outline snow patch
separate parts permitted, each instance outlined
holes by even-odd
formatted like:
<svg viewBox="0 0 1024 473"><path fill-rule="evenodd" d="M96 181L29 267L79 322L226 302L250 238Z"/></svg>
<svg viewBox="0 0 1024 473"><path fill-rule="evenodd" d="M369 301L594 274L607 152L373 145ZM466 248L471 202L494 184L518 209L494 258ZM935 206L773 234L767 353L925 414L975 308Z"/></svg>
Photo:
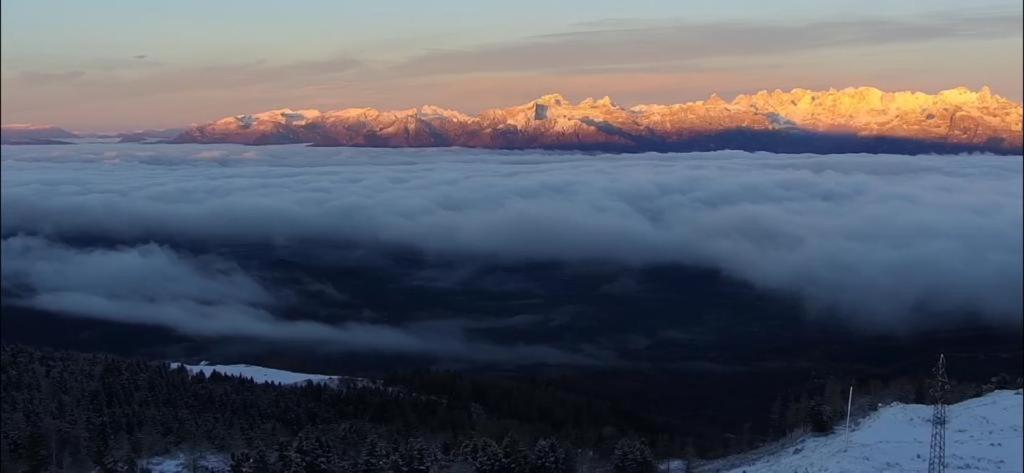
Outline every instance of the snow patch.
<svg viewBox="0 0 1024 473"><path fill-rule="evenodd" d="M225 375L249 378L256 382L263 383L271 383L283 385L299 385L307 383L326 384L338 387L349 387L380 386L379 381L362 378L342 376L302 373L245 364L219 365L210 364L204 361L197 365L184 365L180 363L170 363L172 370L182 365L193 375L200 373L208 376L215 372Z"/></svg>
<svg viewBox="0 0 1024 473"><path fill-rule="evenodd" d="M794 444L734 469L716 468L713 463L734 464L736 457L709 464L701 471L728 471L732 473L834 473L923 471L927 469L931 427L931 406L892 404L879 410L863 420L851 431L847 440L842 429L828 436L802 438ZM949 406L946 438L947 468L951 471L961 471L1018 473L1024 470L1024 420L1024 398L1019 391L1004 390Z"/></svg>
<svg viewBox="0 0 1024 473"><path fill-rule="evenodd" d="M141 462L144 470L153 473L173 473L192 472L225 473L230 470L230 460L227 455L216 453L202 453L187 455L181 452L149 458Z"/></svg>

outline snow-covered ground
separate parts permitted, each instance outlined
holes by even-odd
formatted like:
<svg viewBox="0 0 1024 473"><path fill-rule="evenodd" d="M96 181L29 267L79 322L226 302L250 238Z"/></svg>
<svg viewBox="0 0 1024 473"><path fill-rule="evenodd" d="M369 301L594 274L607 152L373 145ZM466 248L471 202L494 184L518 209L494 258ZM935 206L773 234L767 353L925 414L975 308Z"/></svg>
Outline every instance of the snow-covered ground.
<svg viewBox="0 0 1024 473"><path fill-rule="evenodd" d="M841 427L832 436L806 437L789 446L748 462L745 466L722 470L709 463L699 471L722 471L756 473L918 472L927 470L931 425L932 406L894 404L882 408L858 423L849 434L848 444ZM1024 420L1024 398L1019 391L1002 390L948 407L948 421L946 437L947 472L992 472L1021 473L1024 469Z"/></svg>
<svg viewBox="0 0 1024 473"><path fill-rule="evenodd" d="M209 472L214 473L227 472L230 468L230 459L227 455L209 452L199 452L189 455L180 452L167 455L149 458L142 462L144 469L152 473L179 473L195 471L199 473Z"/></svg>
<svg viewBox="0 0 1024 473"><path fill-rule="evenodd" d="M203 373L208 376L215 371L224 375L250 378L256 382L273 383L284 385L297 385L307 383L321 383L333 385L339 387L366 386L377 386L380 382L363 378L303 373L282 370L246 364L220 365L209 364L205 361L197 365L184 365L192 374ZM171 368L176 368L183 364L177 363L171 363Z"/></svg>
<svg viewBox="0 0 1024 473"><path fill-rule="evenodd" d="M850 473L873 472L917 472L926 470L930 437L931 406L894 404L882 408L856 424L847 438L842 429L829 436L805 437L791 444L764 448L764 455L748 454L706 463L696 468L701 472L757 473ZM1024 472L1024 397L1020 391L1002 390L950 406L948 411L949 423L947 427L947 471L1015 473ZM292 372L250 365L183 365L191 372L209 374L215 371L228 375L248 377L256 381L292 385L308 382L329 383L346 386L356 383L377 383L366 379ZM187 470L188 458L181 453L148 459L145 465L155 472L178 472ZM199 462L208 471L219 471L226 468L226 456L214 454L199 455ZM685 471L684 463L678 459L660 464L660 471Z"/></svg>

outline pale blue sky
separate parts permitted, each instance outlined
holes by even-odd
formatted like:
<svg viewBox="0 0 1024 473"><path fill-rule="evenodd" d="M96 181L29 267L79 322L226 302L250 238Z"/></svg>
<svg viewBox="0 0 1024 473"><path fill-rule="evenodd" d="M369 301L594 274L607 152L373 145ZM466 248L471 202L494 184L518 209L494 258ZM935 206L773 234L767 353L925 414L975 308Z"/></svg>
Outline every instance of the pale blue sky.
<svg viewBox="0 0 1024 473"><path fill-rule="evenodd" d="M764 88L819 87L861 85L932 91L961 85L991 85L997 93L1021 100L1022 10L1019 0L951 1L651 1L383 2L309 1L94 1L2 0L2 122L53 123L84 131L179 126L232 114L286 106L326 108L357 106L400 108L432 103L470 111L524 102L541 93L558 91L574 99L608 94L623 104L693 100L715 91L727 95Z"/></svg>

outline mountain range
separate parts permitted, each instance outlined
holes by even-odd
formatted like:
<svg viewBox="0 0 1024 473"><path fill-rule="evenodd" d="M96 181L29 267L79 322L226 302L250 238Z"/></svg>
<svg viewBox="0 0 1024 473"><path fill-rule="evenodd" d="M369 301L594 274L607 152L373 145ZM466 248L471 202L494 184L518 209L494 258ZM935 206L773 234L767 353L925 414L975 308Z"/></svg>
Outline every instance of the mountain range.
<svg viewBox="0 0 1024 473"><path fill-rule="evenodd" d="M180 143L235 143L251 145L309 143L315 146L389 147L436 147L453 146L496 149L553 149L637 152L735 149L786 152L884 152L913 154L931 152L985 151L1006 154L1022 153L1022 105L992 93L986 86L977 91L961 87L930 94L909 91L887 92L871 87L819 91L800 89L740 95L729 102L714 94L707 100L670 105L640 105L624 109L607 97L574 103L559 94L546 95L519 106L490 109L474 115L432 106L385 112L372 108L352 108L332 111L279 109L255 114L236 115L189 128L170 141Z"/></svg>

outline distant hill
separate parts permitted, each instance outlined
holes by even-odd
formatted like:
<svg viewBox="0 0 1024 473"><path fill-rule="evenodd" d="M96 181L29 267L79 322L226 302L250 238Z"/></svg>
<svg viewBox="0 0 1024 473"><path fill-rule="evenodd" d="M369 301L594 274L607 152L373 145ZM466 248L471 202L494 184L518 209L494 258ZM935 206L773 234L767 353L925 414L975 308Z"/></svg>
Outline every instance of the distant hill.
<svg viewBox="0 0 1024 473"><path fill-rule="evenodd" d="M64 139L73 139L78 137L77 135L64 129L53 126L45 125L12 124L0 126L0 143L5 144L69 144Z"/></svg>
<svg viewBox="0 0 1024 473"><path fill-rule="evenodd" d="M186 130L179 128L173 128L171 129L149 129L138 131L117 133L112 137L117 138L119 143L139 143L162 142L173 139Z"/></svg>
<svg viewBox="0 0 1024 473"><path fill-rule="evenodd" d="M330 111L281 109L255 114L235 115L188 129L172 140L179 143L235 143L253 145L308 143L318 146L391 147L439 147L452 146L499 149L563 149L631 152L735 149L755 151L830 153L849 152L878 152L908 154L936 152L985 151L1006 154L1022 153L1022 105L994 94L985 86L977 92L961 87L930 94L918 92L886 92L870 87L820 91L798 89L741 95L729 102L713 94L708 100L672 105L641 105L623 109L608 97L572 103L560 94L546 95L522 105L485 111L475 116L434 106L395 111L359 108Z"/></svg>

